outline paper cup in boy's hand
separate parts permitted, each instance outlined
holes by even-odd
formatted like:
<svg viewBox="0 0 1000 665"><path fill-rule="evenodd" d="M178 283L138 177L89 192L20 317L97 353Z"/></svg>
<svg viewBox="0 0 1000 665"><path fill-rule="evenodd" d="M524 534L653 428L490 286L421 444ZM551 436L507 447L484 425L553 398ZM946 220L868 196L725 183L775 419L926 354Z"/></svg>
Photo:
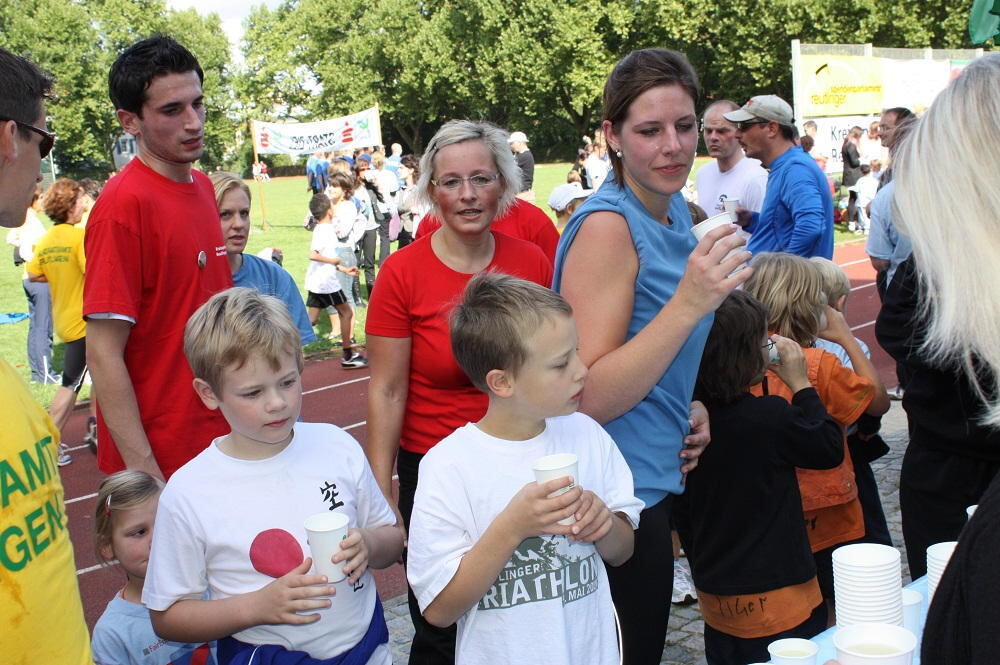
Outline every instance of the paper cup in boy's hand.
<svg viewBox="0 0 1000 665"><path fill-rule="evenodd" d="M699 242L710 232L720 227L733 223L733 218L729 212L725 212L709 218L696 225L691 228L691 232ZM723 261L734 255L742 253L745 249L745 245L730 250L723 259ZM749 234L739 228L736 233L745 238L749 238ZM738 272L748 265L744 263L738 266L731 274Z"/></svg>
<svg viewBox="0 0 1000 665"><path fill-rule="evenodd" d="M578 475L578 456L571 453L560 453L539 458L534 464L533 469L537 484L541 484L554 479L569 476L571 480L570 484L551 493L548 498L560 496L576 486ZM576 520L572 515L558 522L562 525L572 525Z"/></svg>
<svg viewBox="0 0 1000 665"><path fill-rule="evenodd" d="M317 574L325 575L330 583L341 582L346 576L343 571L344 561L338 564L332 563L332 556L339 551L341 541L347 537L349 528L349 519L346 514L335 512L326 512L313 515L305 520L305 528L307 532L312 557Z"/></svg>

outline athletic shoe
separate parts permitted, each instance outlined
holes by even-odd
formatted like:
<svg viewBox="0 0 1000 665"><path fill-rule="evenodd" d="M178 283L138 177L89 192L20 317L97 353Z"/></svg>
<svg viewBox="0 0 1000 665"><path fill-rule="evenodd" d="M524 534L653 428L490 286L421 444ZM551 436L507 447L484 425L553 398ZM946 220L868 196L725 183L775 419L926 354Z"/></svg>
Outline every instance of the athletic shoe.
<svg viewBox="0 0 1000 665"><path fill-rule="evenodd" d="M57 465L61 467L69 464L73 461L69 454L67 445L61 443L58 450Z"/></svg>
<svg viewBox="0 0 1000 665"><path fill-rule="evenodd" d="M341 366L346 369L367 368L368 366L368 360L359 354L357 352L349 355L344 356L341 361Z"/></svg>
<svg viewBox="0 0 1000 665"><path fill-rule="evenodd" d="M687 605L693 603L697 600L697 593L686 565L682 560L678 559L674 561L674 575L672 596L671 600L673 604L682 605Z"/></svg>
<svg viewBox="0 0 1000 665"><path fill-rule="evenodd" d="M85 443L93 454L96 454L97 450L97 443L98 439L97 434L97 425L96 418L92 416L88 416L87 429L87 433L83 439L83 443Z"/></svg>

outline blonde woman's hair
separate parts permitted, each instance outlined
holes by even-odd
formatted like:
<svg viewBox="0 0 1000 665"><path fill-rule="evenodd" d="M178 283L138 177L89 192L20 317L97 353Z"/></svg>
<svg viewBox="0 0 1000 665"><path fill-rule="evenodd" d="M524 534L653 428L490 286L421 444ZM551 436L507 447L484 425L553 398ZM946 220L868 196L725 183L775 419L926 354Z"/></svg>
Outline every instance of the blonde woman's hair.
<svg viewBox="0 0 1000 665"><path fill-rule="evenodd" d="M823 291L826 295L828 305L835 308L837 303L841 298L849 295L851 290L850 281L845 272L834 262L826 258L816 256L808 260L819 274Z"/></svg>
<svg viewBox="0 0 1000 665"><path fill-rule="evenodd" d="M420 175L416 187L419 197L438 214L440 212L432 195L434 186L430 180L436 179L435 162L439 151L446 146L469 141L482 141L491 152L503 188L496 217L502 217L514 202L521 183L521 174L507 141L509 135L507 131L494 124L484 121L450 120L441 127L431 140L420 160Z"/></svg>
<svg viewBox="0 0 1000 665"><path fill-rule="evenodd" d="M94 527L94 551L100 565L108 565L112 561L103 555L102 548L112 543L112 533L114 525L114 517L117 512L134 508L159 495L163 488L163 482L145 472L136 470L125 470L110 475L102 481L97 492Z"/></svg>
<svg viewBox="0 0 1000 665"><path fill-rule="evenodd" d="M282 361L289 354L293 355L300 371L303 365L299 330L292 320L284 303L273 296L264 295L253 289L234 287L214 295L192 315L185 326L184 339L184 351L194 376L205 381L217 395L221 393L223 371L227 369L239 369L253 356L262 356L274 371L279 370Z"/></svg>
<svg viewBox="0 0 1000 665"><path fill-rule="evenodd" d="M991 53L972 62L941 92L896 153L894 211L894 222L899 230L911 238L914 258L921 280L924 314L930 322L923 350L936 362L961 364L987 405L985 425L1000 426L1000 381L1000 348L995 341L1000 325L1000 304L997 300L1000 277L995 268L1000 256L1000 189L997 185L1000 161L1000 53ZM992 370L992 385L983 386L974 369L984 363Z"/></svg>
<svg viewBox="0 0 1000 665"><path fill-rule="evenodd" d="M820 331L824 307L827 301L819 273L807 259L792 254L763 252L755 256L751 263L754 269L753 275L744 283L744 290L762 303L769 310L768 327L770 331L789 338L806 347L812 346Z"/></svg>
<svg viewBox="0 0 1000 665"><path fill-rule="evenodd" d="M221 207L222 200L225 194L232 189L239 188L246 194L248 201L252 201L250 187L235 173L218 171L208 175L213 184L217 207Z"/></svg>

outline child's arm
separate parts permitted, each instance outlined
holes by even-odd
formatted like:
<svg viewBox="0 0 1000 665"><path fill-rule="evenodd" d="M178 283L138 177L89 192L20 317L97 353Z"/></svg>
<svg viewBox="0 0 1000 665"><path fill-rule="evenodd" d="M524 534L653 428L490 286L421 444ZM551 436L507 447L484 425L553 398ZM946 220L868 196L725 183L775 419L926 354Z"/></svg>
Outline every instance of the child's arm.
<svg viewBox="0 0 1000 665"><path fill-rule="evenodd" d="M359 273L357 267L343 267L339 265L341 261L339 257L328 257L316 250L310 250L309 259L317 262L331 264L337 267L337 270L348 274L355 275Z"/></svg>
<svg viewBox="0 0 1000 665"><path fill-rule="evenodd" d="M543 534L569 535L571 527L559 525L558 521L575 513L579 506L582 491L578 486L555 498L547 498L549 494L567 486L569 478L563 477L540 484L533 482L526 485L514 496L503 511L496 517L477 542L464 555L454 576L423 612L424 618L433 625L440 627L450 626L484 596L512 555L517 546L525 539Z"/></svg>
<svg viewBox="0 0 1000 665"><path fill-rule="evenodd" d="M827 319L827 327L818 334L821 338L834 342L842 346L847 353L855 373L868 379L874 384L874 397L865 411L868 415L881 416L890 409L890 402L885 388L876 370L855 339L842 313L827 305L825 312Z"/></svg>
<svg viewBox="0 0 1000 665"><path fill-rule="evenodd" d="M404 535L402 529L396 525L384 525L373 529L350 529L348 535L340 544L340 551L334 555L332 560L335 564L347 561L343 569L350 584L355 584L367 568L384 569L399 560L402 550Z"/></svg>
<svg viewBox="0 0 1000 665"><path fill-rule="evenodd" d="M298 614L305 611L323 609L331 606L331 600L324 597L335 595L335 586L326 585L326 576L306 574L312 565L312 559L307 557L298 567L257 591L215 600L180 599L164 611L149 610L154 630L162 638L176 642L199 643L213 641L254 626L282 624L297 625L309 624L321 619L319 614Z"/></svg>
<svg viewBox="0 0 1000 665"><path fill-rule="evenodd" d="M626 515L620 512L612 513L602 499L590 490L584 490L581 499L581 507L575 514L577 520L571 527L571 540L582 542L593 542L598 552L606 563L616 567L622 565L632 556L634 548L634 530Z"/></svg>

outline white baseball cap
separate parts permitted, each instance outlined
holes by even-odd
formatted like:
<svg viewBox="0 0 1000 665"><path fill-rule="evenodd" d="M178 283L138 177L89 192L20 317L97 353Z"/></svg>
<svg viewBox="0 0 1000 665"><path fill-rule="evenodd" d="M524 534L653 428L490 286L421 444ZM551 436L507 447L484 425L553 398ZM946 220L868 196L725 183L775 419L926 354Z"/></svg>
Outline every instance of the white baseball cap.
<svg viewBox="0 0 1000 665"><path fill-rule="evenodd" d="M508 143L521 142L528 143L528 140L524 132L516 131L511 133L508 139Z"/></svg>
<svg viewBox="0 0 1000 665"><path fill-rule="evenodd" d="M561 212L574 200L588 197L595 191L591 189L583 189L580 183L571 183L561 184L554 188L548 200L548 205L557 212Z"/></svg>
<svg viewBox="0 0 1000 665"><path fill-rule="evenodd" d="M776 122L781 125L794 126L793 110L787 102L775 95L762 95L753 97L745 104L740 109L723 114L726 119L732 122L742 122L758 118Z"/></svg>

